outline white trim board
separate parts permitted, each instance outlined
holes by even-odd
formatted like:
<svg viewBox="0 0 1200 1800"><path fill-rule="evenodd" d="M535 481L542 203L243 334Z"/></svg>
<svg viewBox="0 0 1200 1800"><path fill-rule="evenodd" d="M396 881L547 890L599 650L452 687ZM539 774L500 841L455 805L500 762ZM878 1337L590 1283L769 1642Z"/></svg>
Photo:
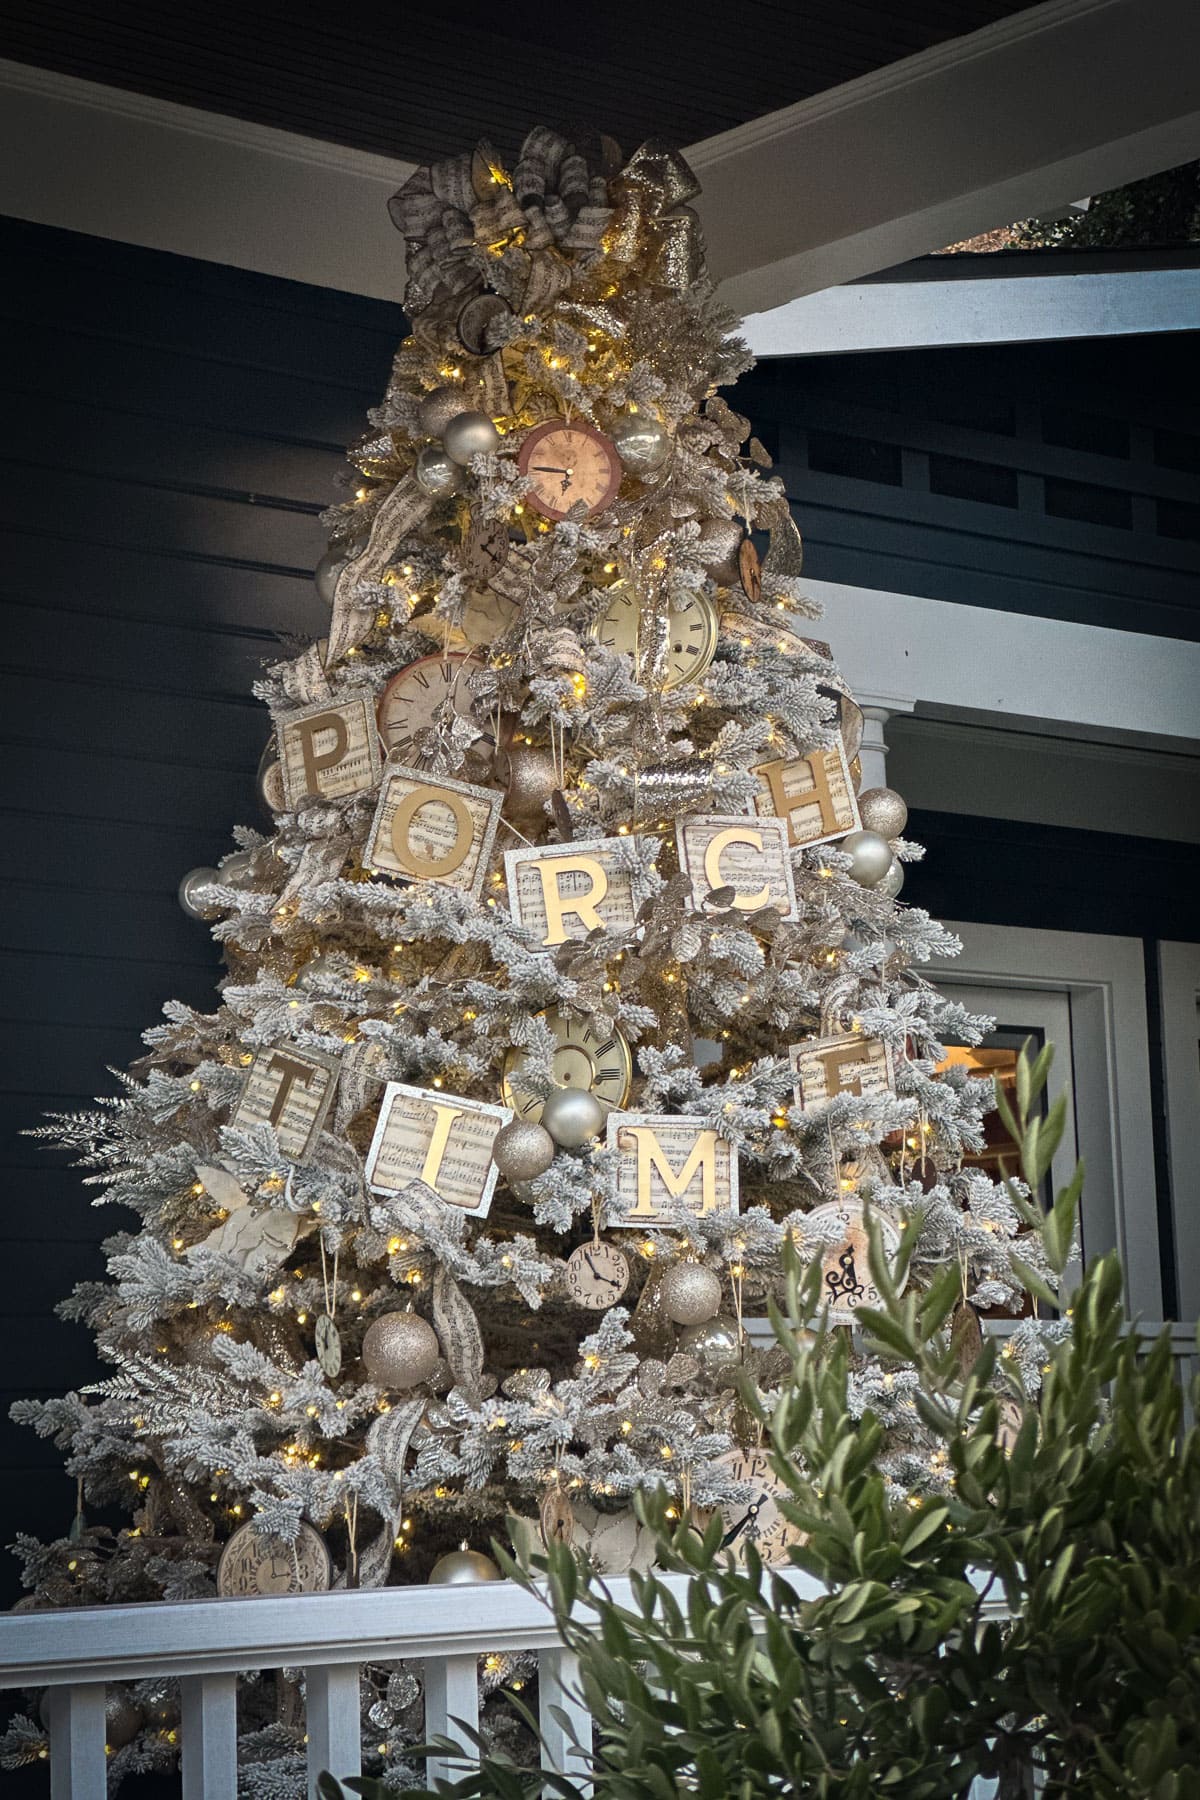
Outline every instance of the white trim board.
<svg viewBox="0 0 1200 1800"><path fill-rule="evenodd" d="M1194 24L1193 0L1051 0L686 148L705 188L700 204L714 273L730 306L753 314L898 263L1031 213L1057 211L1075 195L1094 192L1187 160L1200 142L1200 117L1187 47ZM402 289L403 247L386 214L386 198L411 172L411 165L0 59L0 213L376 298L397 299Z"/></svg>
<svg viewBox="0 0 1200 1800"><path fill-rule="evenodd" d="M962 714L1066 727L1065 735L1132 736L1151 744L1193 748L1200 739L1200 644L872 589L813 580L806 591L825 608L819 635L828 640L853 691L862 697L895 696L890 709L940 708Z"/></svg>
<svg viewBox="0 0 1200 1800"><path fill-rule="evenodd" d="M1200 943L1162 942L1159 946L1163 1059L1169 1169L1181 1319L1200 1317L1200 1179L1197 1155L1197 1132L1200 1127L1200 1057L1198 1053L1200 1010Z"/></svg>
<svg viewBox="0 0 1200 1800"><path fill-rule="evenodd" d="M1089 274L1010 276L973 275L967 279L852 284L807 294L771 311L752 314L744 321L744 334L757 357L805 356L925 347L1020 343L1200 329L1200 268L1166 268Z"/></svg>

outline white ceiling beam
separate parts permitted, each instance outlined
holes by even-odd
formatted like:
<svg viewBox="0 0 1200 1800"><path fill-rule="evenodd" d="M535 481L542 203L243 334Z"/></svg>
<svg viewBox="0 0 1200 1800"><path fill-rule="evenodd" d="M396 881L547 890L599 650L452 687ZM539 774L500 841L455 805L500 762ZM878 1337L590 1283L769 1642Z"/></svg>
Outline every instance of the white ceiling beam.
<svg viewBox="0 0 1200 1800"><path fill-rule="evenodd" d="M1195 78L1196 0L1051 0L1043 4L693 146L686 153L703 183L702 211L713 273L728 304L741 313L765 312L803 294L845 283L1019 218L1061 208L1074 196L1099 192L1186 161L1200 153L1200 93Z"/></svg>
<svg viewBox="0 0 1200 1800"><path fill-rule="evenodd" d="M756 357L804 356L915 348L1019 343L1200 329L1200 267L1163 268L1101 273L1005 275L989 273L987 257L969 275L953 279L885 280L834 287L799 297L770 311L747 316L743 332ZM1002 259L991 266L1011 268L1011 259Z"/></svg>

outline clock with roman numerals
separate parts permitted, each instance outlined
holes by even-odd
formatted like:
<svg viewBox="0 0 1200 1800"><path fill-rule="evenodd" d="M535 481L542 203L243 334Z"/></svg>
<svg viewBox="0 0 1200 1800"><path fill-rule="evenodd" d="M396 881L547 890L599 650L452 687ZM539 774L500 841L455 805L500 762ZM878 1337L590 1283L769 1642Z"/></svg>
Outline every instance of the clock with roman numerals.
<svg viewBox="0 0 1200 1800"><path fill-rule="evenodd" d="M602 1038L585 1019L550 1008L540 1015L551 1029L557 1044L552 1063L553 1076L560 1085L590 1090L607 1110L623 1108L629 1094L632 1077L632 1056L627 1042L617 1030ZM515 1046L508 1051L502 1073L502 1098L520 1119L540 1122L544 1102L520 1084L525 1051Z"/></svg>
<svg viewBox="0 0 1200 1800"><path fill-rule="evenodd" d="M715 606L702 592L684 596L671 607L668 618L669 640L664 688L671 689L700 678L711 663L718 642L719 624ZM623 585L614 588L610 604L593 628L595 640L607 650L637 655L640 600L631 587Z"/></svg>
<svg viewBox="0 0 1200 1800"><path fill-rule="evenodd" d="M412 765L421 761L417 735L448 719L447 709L474 726L473 696L468 677L485 664L475 655L459 653L428 655L408 665L392 678L379 699L377 710L378 727L386 752L397 761Z"/></svg>
<svg viewBox="0 0 1200 1800"><path fill-rule="evenodd" d="M788 1488L772 1468L769 1454L762 1448L749 1449L735 1448L719 1459L734 1481L751 1484L754 1490L747 1500L723 1503L719 1508L724 1526L721 1544L737 1561L744 1561L746 1544L751 1541L765 1564L787 1563L789 1546L806 1542L805 1535L780 1511L780 1501L789 1498Z"/></svg>

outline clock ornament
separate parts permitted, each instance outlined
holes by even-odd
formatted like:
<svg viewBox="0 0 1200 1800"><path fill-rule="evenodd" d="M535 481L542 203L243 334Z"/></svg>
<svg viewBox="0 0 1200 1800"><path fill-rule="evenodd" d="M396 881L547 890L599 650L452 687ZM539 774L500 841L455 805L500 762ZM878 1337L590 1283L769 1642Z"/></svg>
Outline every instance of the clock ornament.
<svg viewBox="0 0 1200 1800"><path fill-rule="evenodd" d="M624 1253L614 1245L595 1239L575 1248L565 1266L565 1280L569 1296L578 1306L595 1311L605 1310L619 1301L627 1289L630 1278L630 1264Z"/></svg>
<svg viewBox="0 0 1200 1800"><path fill-rule="evenodd" d="M746 1543L751 1541L765 1564L787 1563L788 1546L804 1543L805 1535L784 1516L780 1509L780 1501L788 1496L787 1486L774 1471L768 1454L762 1449L745 1450L736 1448L720 1459L721 1464L735 1481L753 1484L755 1491L750 1500L725 1502L719 1509L725 1528L720 1545L738 1560L744 1560Z"/></svg>
<svg viewBox="0 0 1200 1800"><path fill-rule="evenodd" d="M552 1060L552 1075L561 1088L589 1091L601 1105L605 1117L612 1108L621 1108L628 1097L632 1078L632 1056L626 1039L616 1029L605 1039L582 1017L574 1017L551 1007L541 1015L558 1041ZM518 1119L540 1123L545 1102L520 1083L525 1051L514 1046L507 1052L502 1073L502 1093L505 1106L510 1106Z"/></svg>
<svg viewBox="0 0 1200 1800"><path fill-rule="evenodd" d="M715 606L702 592L684 596L669 612L669 642L664 687L669 690L700 678L711 663L719 638L719 620ZM596 640L605 649L637 656L640 602L636 593L627 585L614 588L608 607L591 629Z"/></svg>
<svg viewBox="0 0 1200 1800"><path fill-rule="evenodd" d="M588 516L607 507L615 497L623 474L619 453L609 438L585 422L554 419L535 427L523 441L518 457L519 472L532 483L525 500L550 521L562 520L581 501Z"/></svg>
<svg viewBox="0 0 1200 1800"><path fill-rule="evenodd" d="M392 678L379 699L377 710L378 730L386 751L393 760L414 766L422 761L417 742L418 734L433 727L444 714L443 709L448 703L456 716L474 727L473 698L468 677L485 666L480 658L469 653L452 653L423 657L408 665Z"/></svg>

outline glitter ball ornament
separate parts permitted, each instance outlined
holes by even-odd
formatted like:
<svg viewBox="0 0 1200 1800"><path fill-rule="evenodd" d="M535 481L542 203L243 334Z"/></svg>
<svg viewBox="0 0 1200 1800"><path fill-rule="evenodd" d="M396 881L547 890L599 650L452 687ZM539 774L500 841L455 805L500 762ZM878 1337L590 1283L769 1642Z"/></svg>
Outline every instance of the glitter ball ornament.
<svg viewBox="0 0 1200 1800"><path fill-rule="evenodd" d="M707 572L717 581L727 583L736 580L738 575L737 556L743 536L742 528L737 520L717 518L704 521L701 525L697 545L699 557Z"/></svg>
<svg viewBox="0 0 1200 1800"><path fill-rule="evenodd" d="M441 438L451 420L469 410L469 403L461 387L444 385L436 388L424 396L419 405L418 416L421 431L427 436Z"/></svg>
<svg viewBox="0 0 1200 1800"><path fill-rule="evenodd" d="M690 1326L680 1333L679 1350L697 1357L706 1368L714 1370L738 1363L741 1358L740 1336L736 1322L721 1314L706 1321Z"/></svg>
<svg viewBox="0 0 1200 1800"><path fill-rule="evenodd" d="M841 840L838 847L851 857L852 863L850 874L855 881L867 888L875 887L887 874L893 859L891 848L886 839L874 831L862 830L851 833Z"/></svg>
<svg viewBox="0 0 1200 1800"><path fill-rule="evenodd" d="M492 1559L481 1552L462 1547L441 1557L431 1569L428 1579L430 1584L463 1585L502 1580L500 1569Z"/></svg>
<svg viewBox="0 0 1200 1800"><path fill-rule="evenodd" d="M398 1390L411 1388L428 1379L439 1360L440 1348L436 1335L431 1326L416 1314L398 1311L386 1314L374 1321L365 1333L362 1346L362 1360L370 1380L382 1387Z"/></svg>
<svg viewBox="0 0 1200 1800"><path fill-rule="evenodd" d="M559 1087L552 1091L544 1103L541 1124L555 1142L563 1148L577 1148L596 1136L604 1123L605 1111L599 1099L586 1088Z"/></svg>
<svg viewBox="0 0 1200 1800"><path fill-rule="evenodd" d="M560 776L554 757L548 749L531 746L515 746L505 751L498 752L495 764L497 778L507 785L502 811L505 818L520 827L544 825L546 821L545 807L554 792L560 785Z"/></svg>
<svg viewBox="0 0 1200 1800"><path fill-rule="evenodd" d="M198 867L188 872L179 883L178 900L183 911L193 919L209 921L219 916L220 908L205 896L205 890L222 879L213 867Z"/></svg>
<svg viewBox="0 0 1200 1800"><path fill-rule="evenodd" d="M714 1318L718 1314L721 1297L721 1282L714 1271L699 1263L685 1261L675 1265L664 1273L659 1290L661 1300L670 1318L677 1324L690 1327L700 1325Z"/></svg>
<svg viewBox="0 0 1200 1800"><path fill-rule="evenodd" d="M555 1154L555 1143L549 1133L541 1124L520 1119L515 1119L500 1130L493 1143L492 1156L498 1170L508 1181L529 1182L549 1168Z"/></svg>
<svg viewBox="0 0 1200 1800"><path fill-rule="evenodd" d="M479 411L460 412L448 423L442 434L444 448L455 463L466 466L474 455L494 452L501 440L501 434L489 416Z"/></svg>
<svg viewBox="0 0 1200 1800"><path fill-rule="evenodd" d="M418 454L415 470L417 483L425 493L436 499L456 493L462 484L462 473L456 462L440 446L426 445Z"/></svg>
<svg viewBox="0 0 1200 1800"><path fill-rule="evenodd" d="M650 415L634 414L616 421L609 429L609 435L618 452L623 468L638 475L654 473L664 465L670 455L672 440L667 427Z"/></svg>
<svg viewBox="0 0 1200 1800"><path fill-rule="evenodd" d="M887 872L881 880L875 884L874 891L888 898L897 898L903 887L905 878L903 866L894 855L891 864Z"/></svg>
<svg viewBox="0 0 1200 1800"><path fill-rule="evenodd" d="M887 787L875 787L861 793L859 797L859 810L862 827L889 840L901 836L907 822L908 809L901 795Z"/></svg>
<svg viewBox="0 0 1200 1800"><path fill-rule="evenodd" d="M105 1743L116 1749L130 1743L137 1735L143 1724L143 1713L121 1689L108 1688L105 1701Z"/></svg>

